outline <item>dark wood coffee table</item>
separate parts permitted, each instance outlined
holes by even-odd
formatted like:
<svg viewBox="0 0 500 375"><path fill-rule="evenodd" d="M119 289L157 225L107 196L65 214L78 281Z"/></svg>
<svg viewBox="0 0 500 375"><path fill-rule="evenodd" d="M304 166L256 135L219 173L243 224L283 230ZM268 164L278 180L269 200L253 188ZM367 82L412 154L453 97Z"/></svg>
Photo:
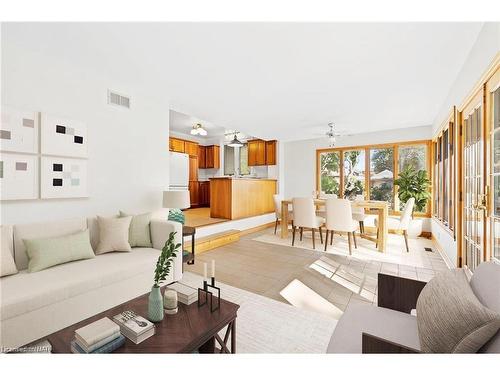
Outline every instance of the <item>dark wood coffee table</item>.
<svg viewBox="0 0 500 375"><path fill-rule="evenodd" d="M201 353L236 353L236 319L239 305L221 299L220 308L211 314L209 304L199 307L197 302L187 305L179 303L179 312L174 315L166 315L163 321L155 325L156 334L137 345L126 338L125 344L112 353L191 353L197 351ZM52 344L52 353L71 353L70 343L74 338L75 330L104 317L110 318L126 310L131 310L147 319L148 297L149 293L100 313L45 337ZM223 339L217 334L227 325L227 330ZM231 338L230 348L227 344L229 337ZM216 340L222 349L216 348Z"/></svg>

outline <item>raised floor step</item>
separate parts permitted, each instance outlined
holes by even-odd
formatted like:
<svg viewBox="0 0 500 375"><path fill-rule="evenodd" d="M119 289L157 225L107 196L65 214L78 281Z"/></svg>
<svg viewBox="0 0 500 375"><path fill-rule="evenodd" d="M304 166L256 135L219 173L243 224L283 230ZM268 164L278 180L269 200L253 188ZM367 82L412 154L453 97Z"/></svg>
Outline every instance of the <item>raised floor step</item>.
<svg viewBox="0 0 500 375"><path fill-rule="evenodd" d="M219 247L226 245L230 243L239 241L241 231L237 230L229 230L195 239L195 253L197 254ZM191 251L191 241L184 241L184 250Z"/></svg>

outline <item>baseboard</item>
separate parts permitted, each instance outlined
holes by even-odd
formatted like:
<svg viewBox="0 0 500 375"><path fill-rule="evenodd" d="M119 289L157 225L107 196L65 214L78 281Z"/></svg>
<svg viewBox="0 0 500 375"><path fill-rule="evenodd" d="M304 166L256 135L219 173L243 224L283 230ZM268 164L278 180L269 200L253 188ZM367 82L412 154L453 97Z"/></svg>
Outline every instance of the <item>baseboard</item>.
<svg viewBox="0 0 500 375"><path fill-rule="evenodd" d="M437 250L445 262L449 269L450 268L451 269L456 268L456 266L449 258L447 254L442 247L439 242L433 234L431 234L431 239L433 243L434 243Z"/></svg>
<svg viewBox="0 0 500 375"><path fill-rule="evenodd" d="M240 234L242 236L254 233L271 227L274 227L275 223L274 222L270 222L270 223L263 224L255 227L246 229L241 231Z"/></svg>

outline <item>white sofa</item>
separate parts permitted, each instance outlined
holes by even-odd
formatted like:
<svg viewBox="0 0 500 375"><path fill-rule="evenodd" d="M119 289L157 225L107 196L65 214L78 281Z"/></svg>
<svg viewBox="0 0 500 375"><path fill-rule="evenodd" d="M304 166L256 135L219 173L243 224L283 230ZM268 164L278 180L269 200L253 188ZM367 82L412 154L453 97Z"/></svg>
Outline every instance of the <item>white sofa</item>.
<svg viewBox="0 0 500 375"><path fill-rule="evenodd" d="M153 273L159 253L171 232L176 231L175 242L182 243L182 228L180 223L163 220L152 220L150 226L153 248L133 248L131 252L115 252L98 255L91 259L71 262L33 273L26 272L28 262L23 239L48 237L68 235L88 228L92 246L95 250L99 240L97 222L95 218L81 218L52 222L2 227L2 235L8 236L18 273L0 278L0 348L6 349L19 347L131 299L150 291L153 281ZM178 254L166 283L176 281L182 278L182 254Z"/></svg>

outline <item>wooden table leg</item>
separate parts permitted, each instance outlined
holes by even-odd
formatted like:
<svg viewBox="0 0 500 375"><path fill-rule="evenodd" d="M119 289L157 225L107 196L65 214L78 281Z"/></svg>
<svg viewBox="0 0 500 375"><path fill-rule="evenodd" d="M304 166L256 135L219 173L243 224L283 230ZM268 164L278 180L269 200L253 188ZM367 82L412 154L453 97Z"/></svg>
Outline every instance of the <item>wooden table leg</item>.
<svg viewBox="0 0 500 375"><path fill-rule="evenodd" d="M378 245L378 249L381 253L386 251L388 232L387 222L388 214L388 209L386 208L382 208L378 210L379 214L378 220L379 222L379 232Z"/></svg>
<svg viewBox="0 0 500 375"><path fill-rule="evenodd" d="M236 319L234 319L232 323L231 338L231 353L234 354L236 353Z"/></svg>
<svg viewBox="0 0 500 375"><path fill-rule="evenodd" d="M199 347L198 352L202 354L211 354L215 353L215 337L213 337L208 340L201 346Z"/></svg>
<svg viewBox="0 0 500 375"><path fill-rule="evenodd" d="M281 213L281 238L287 238L288 236L288 218L289 214L288 209L288 203L284 202L282 202Z"/></svg>

